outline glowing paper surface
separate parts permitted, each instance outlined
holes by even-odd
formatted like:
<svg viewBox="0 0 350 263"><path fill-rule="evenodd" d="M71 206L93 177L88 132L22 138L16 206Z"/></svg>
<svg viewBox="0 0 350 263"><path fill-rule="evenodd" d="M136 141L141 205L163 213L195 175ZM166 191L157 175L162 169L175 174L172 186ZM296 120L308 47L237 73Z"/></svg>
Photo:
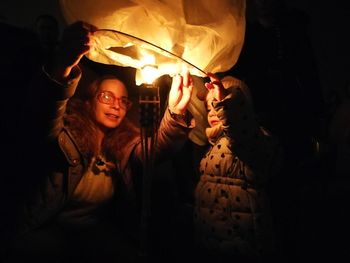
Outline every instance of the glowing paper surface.
<svg viewBox="0 0 350 263"><path fill-rule="evenodd" d="M187 1L173 0L158 1L154 0L136 0L132 1L120 0L106 0L102 1L96 0L60 0L60 4L64 18L69 24L79 20L85 21L103 30L96 32L99 43L96 49L88 54L88 58L97 62L122 66L130 66L138 69L142 67L142 55L146 52L154 55L156 64L161 74L167 74L171 75L180 71L181 58L195 67L189 67L191 75L204 76L203 72L223 72L229 69L236 63L243 44L245 28L245 0L222 0L218 1L204 0ZM115 30L145 41L145 44L116 33ZM168 55L159 50L165 50L173 55Z"/></svg>

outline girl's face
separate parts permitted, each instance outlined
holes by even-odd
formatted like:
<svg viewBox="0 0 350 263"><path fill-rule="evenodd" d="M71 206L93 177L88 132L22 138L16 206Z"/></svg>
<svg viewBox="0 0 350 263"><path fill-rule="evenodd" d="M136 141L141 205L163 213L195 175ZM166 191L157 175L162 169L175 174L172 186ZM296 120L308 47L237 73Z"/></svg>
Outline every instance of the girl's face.
<svg viewBox="0 0 350 263"><path fill-rule="evenodd" d="M106 79L101 82L96 98L95 97L93 106L94 110L94 116L95 120L99 127L104 130L108 129L112 129L118 127L125 117L127 112L132 104L128 99L128 94L125 85L120 81L116 79Z"/></svg>
<svg viewBox="0 0 350 263"><path fill-rule="evenodd" d="M207 112L208 112L207 116L207 120L211 128L221 123L220 119L218 118L217 113L214 109L213 105L212 107L212 102L214 99L210 92L209 92L206 99Z"/></svg>

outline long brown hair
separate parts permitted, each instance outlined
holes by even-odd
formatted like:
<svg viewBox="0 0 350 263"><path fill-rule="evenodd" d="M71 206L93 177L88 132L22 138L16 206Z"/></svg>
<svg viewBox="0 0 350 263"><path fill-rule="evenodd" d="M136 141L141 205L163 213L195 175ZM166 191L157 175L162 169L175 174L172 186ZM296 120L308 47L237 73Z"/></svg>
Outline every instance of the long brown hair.
<svg viewBox="0 0 350 263"><path fill-rule="evenodd" d="M68 127L76 141L80 150L88 159L99 154L99 148L97 137L97 128L95 123L93 120L94 109L92 106L95 99L100 88L101 83L105 80L110 79L116 79L120 81L115 75L103 75L95 80L89 85L80 90L68 101L65 118L65 125ZM138 135L138 130L126 117L118 127L109 131L104 138L101 149L107 158L111 161L115 161L121 158L122 151L126 144L133 138Z"/></svg>

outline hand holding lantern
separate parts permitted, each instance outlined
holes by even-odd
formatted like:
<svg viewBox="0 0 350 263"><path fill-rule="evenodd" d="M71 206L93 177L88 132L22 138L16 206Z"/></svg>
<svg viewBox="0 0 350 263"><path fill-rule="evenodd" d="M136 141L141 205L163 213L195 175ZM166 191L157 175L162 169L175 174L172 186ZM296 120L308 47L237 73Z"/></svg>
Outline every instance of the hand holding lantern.
<svg viewBox="0 0 350 263"><path fill-rule="evenodd" d="M193 81L188 71L187 71L182 75L175 75L173 78L171 87L169 95L169 110L173 113L183 115L181 114L185 114L185 112L190 101L192 93L193 85Z"/></svg>
<svg viewBox="0 0 350 263"><path fill-rule="evenodd" d="M212 93L212 97L219 101L221 101L228 93L228 92L224 87L219 77L212 73L207 73L208 77L210 78L210 82L209 83L205 83L205 87L206 87L209 93Z"/></svg>
<svg viewBox="0 0 350 263"><path fill-rule="evenodd" d="M77 21L66 28L63 34L61 43L58 48L55 55L53 62L48 70L52 77L58 80L63 80L69 76L73 68L78 65L82 57L88 53L94 45L95 45L96 41L92 33L98 29L96 27L85 22Z"/></svg>

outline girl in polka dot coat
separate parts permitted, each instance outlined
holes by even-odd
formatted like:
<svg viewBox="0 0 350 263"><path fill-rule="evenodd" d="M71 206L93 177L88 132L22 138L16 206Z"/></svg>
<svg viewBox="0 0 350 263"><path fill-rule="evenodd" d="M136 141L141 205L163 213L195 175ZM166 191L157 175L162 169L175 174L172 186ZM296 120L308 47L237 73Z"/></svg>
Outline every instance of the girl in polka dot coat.
<svg viewBox="0 0 350 263"><path fill-rule="evenodd" d="M212 82L206 83L207 93L204 99L208 112L207 118L210 127L205 131L211 145L200 163L200 178L195 190L195 204L194 215L196 243L203 252L217 256L235 256L245 258L260 258L264 255L270 255L273 251L273 232L271 228L271 221L269 207L269 202L265 193L265 184L277 165L276 156L276 144L268 132L259 126L254 116L252 102L247 87L240 81L232 77L226 77L220 81L215 75L209 74Z"/></svg>

